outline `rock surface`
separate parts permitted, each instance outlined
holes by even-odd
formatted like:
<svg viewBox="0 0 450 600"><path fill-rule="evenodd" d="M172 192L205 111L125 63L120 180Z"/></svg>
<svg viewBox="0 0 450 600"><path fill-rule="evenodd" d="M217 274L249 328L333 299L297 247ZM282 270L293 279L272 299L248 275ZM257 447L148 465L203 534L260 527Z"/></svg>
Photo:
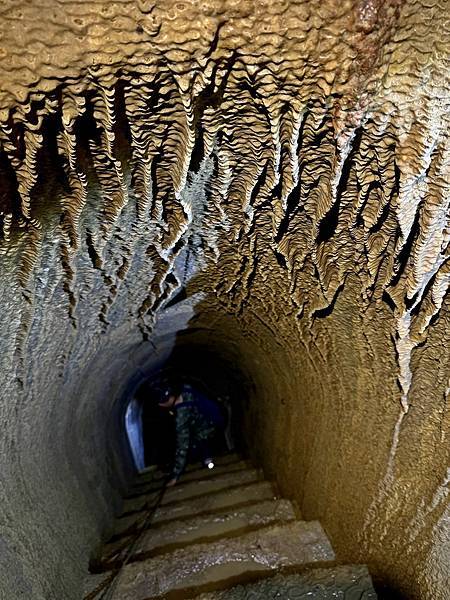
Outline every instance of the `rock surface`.
<svg viewBox="0 0 450 600"><path fill-rule="evenodd" d="M210 515L204 514L173 521L165 522L159 526L154 526L149 534L144 534L135 547L135 554L150 555L162 553L168 548L185 545L196 540L212 539L222 536L233 534L243 530L249 530L269 524L292 521L296 518L296 514L290 502L282 500L269 500L242 505L237 508L230 507L221 511L214 511ZM115 542L106 545L104 550L103 561L113 560L114 555L125 546L130 543L131 537L121 537Z"/></svg>
<svg viewBox="0 0 450 600"><path fill-rule="evenodd" d="M108 598L126 600L155 600L160 597L169 600L228 598L235 600L247 598L282 598L286 600L304 597L322 599L341 598L345 600L377 600L369 573L364 566L347 565L323 569L317 567L334 563L335 555L329 541L319 523L300 521L291 502L284 499L233 506L219 513L214 510L183 520L166 521L163 525L153 524L149 511L146 530L105 546L96 560L91 563L91 573L85 585L85 600L95 600L105 594ZM194 473L198 477L197 481L214 480L212 476L205 477L198 469L181 478L179 490L191 486ZM236 471L231 464L222 468L221 478L227 475L238 482L242 476L242 471ZM172 494L174 489L163 490L158 503L164 503L164 493ZM190 498L183 498L179 503L190 503ZM214 492L205 492L205 500Z"/></svg>
<svg viewBox="0 0 450 600"><path fill-rule="evenodd" d="M254 584L236 586L228 590L202 594L196 597L195 600L318 600L376 600L377 597L373 589L370 577L365 566L341 566L330 569L315 569L306 574L299 575L277 576L263 580Z"/></svg>
<svg viewBox="0 0 450 600"><path fill-rule="evenodd" d="M76 600L89 554L110 527L134 473L122 424L126 401L149 371L158 371L169 357L211 384L221 372L227 380L238 369L244 433L254 456L285 492L297 500L305 518L321 520L338 554L350 562L363 562L394 592L413 600L447 600L450 570L449 441L450 432L449 149L448 4L440 0L3 0L0 7L0 374L0 555L0 591L7 599ZM222 363L212 376L212 359Z"/></svg>

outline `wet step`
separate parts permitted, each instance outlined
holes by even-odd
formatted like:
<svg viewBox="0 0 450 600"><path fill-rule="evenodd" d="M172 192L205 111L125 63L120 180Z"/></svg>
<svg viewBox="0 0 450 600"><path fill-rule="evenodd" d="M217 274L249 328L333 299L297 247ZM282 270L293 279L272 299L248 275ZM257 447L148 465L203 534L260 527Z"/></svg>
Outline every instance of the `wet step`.
<svg viewBox="0 0 450 600"><path fill-rule="evenodd" d="M200 594L194 599L196 600L290 600L376 600L377 598L367 567L360 565L348 565L325 569L312 569L305 573L288 575L277 575L251 584L234 586L226 590Z"/></svg>
<svg viewBox="0 0 450 600"><path fill-rule="evenodd" d="M126 565L121 572L111 598L117 600L149 600L160 598L181 600L189 598L202 592L225 588L239 581L245 582L283 568L297 568L334 561L335 555L323 530L318 522L295 521L288 524L260 528L259 530L236 537L203 544L197 544L140 562L136 562ZM89 582L90 589L96 588L109 574L92 575Z"/></svg>
<svg viewBox="0 0 450 600"><path fill-rule="evenodd" d="M232 469L235 464L241 462L247 462L239 455L234 453L221 456L214 457L214 462L217 468L221 468L225 469L228 468ZM153 467L146 468L138 473L136 482L144 483L149 482L157 478L164 478L164 475ZM183 476L184 477L194 473L198 473L207 471L202 463L198 462L187 465L185 472Z"/></svg>
<svg viewBox="0 0 450 600"><path fill-rule="evenodd" d="M221 465L216 465L214 469L208 469L204 467L187 472L183 474L180 480L182 482L194 481L206 479L220 475L231 473L253 468L249 461L241 460L229 464ZM168 476L163 476L160 472L156 472L153 479L149 477L144 480L138 477L135 484L131 489L129 497L132 497L142 493L150 493L162 488L163 483L167 480Z"/></svg>
<svg viewBox="0 0 450 600"><path fill-rule="evenodd" d="M216 512L232 507L245 506L259 501L275 499L277 497L271 484L265 480L239 486L180 501L176 501L159 507L155 512L152 518L152 525L174 519L188 518ZM119 517L116 521L114 538L122 536L133 531L142 526L148 514L147 510Z"/></svg>
<svg viewBox="0 0 450 600"><path fill-rule="evenodd" d="M262 472L256 469L245 469L222 474L218 474L198 480L192 481L181 480L174 488L167 488L162 499L163 505L227 489L237 486L245 485L262 479ZM155 501L159 494L159 491L154 491L149 494L141 494L137 496L129 498L125 501L123 509L123 514L139 511Z"/></svg>
<svg viewBox="0 0 450 600"><path fill-rule="evenodd" d="M267 525L285 523L295 520L297 516L295 509L290 501L282 499L265 501L233 509L229 509L213 514L172 521L159 526L154 526L141 536L133 548L131 560L140 560L195 543L203 543L219 538L237 536ZM95 562L95 571L100 572L113 568L119 564L121 554L126 551L135 538L127 537L106 545L101 559Z"/></svg>

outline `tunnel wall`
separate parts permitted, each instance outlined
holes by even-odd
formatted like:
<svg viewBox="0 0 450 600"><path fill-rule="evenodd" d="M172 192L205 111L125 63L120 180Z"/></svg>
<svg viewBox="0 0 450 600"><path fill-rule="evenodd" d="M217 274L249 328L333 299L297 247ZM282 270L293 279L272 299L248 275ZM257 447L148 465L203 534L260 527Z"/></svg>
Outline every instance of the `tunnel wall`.
<svg viewBox="0 0 450 600"><path fill-rule="evenodd" d="M372 314L370 327L355 313L350 281L349 288L336 303L332 314L312 327L314 342L310 339L302 349L292 329L283 340L287 353L268 351L260 354L257 365L252 366L259 384L251 404L247 427L253 453L269 475L277 481L283 493L295 499L305 519L319 519L327 531L340 558L352 562L368 562L373 576L385 591L406 598L444 598L448 592L448 466L449 452L446 444L449 428L446 399L448 392L448 303L431 335L435 338L414 353L412 361L412 380L409 412L404 416L401 405L401 392L394 376L396 356L395 348L385 324L392 318L389 307L381 306ZM257 356L259 343L252 350Z"/></svg>
<svg viewBox="0 0 450 600"><path fill-rule="evenodd" d="M164 2L98 0L94 2L8 0L1 5L0 92L1 423L1 495L4 586L10 596L35 594L37 598L75 596L90 553L107 527L130 471L121 418L127 388L152 363L164 362L179 332L189 325L192 344L210 345L239 365L255 387L247 418L251 450L284 490L298 500L307 518L320 517L342 557L369 562L370 568L414 600L444 600L448 575L448 327L449 246L447 6L440 1L316 0ZM166 302L184 290L188 300L165 310Z"/></svg>
<svg viewBox="0 0 450 600"><path fill-rule="evenodd" d="M104 283L104 273L94 267L88 253L80 253L72 263L82 290L78 298L77 316L68 319L66 299L67 293L55 243L50 231L42 245L39 263L36 267L28 296L22 293L13 261L6 261L11 270L4 269L0 285L0 292L9 316L1 321L2 352L0 356L0 368L3 375L0 396L0 420L3 429L0 438L1 522L0 596L8 599L59 600L79 600L90 559L111 531L114 517L119 513L123 496L136 473L125 429L125 412L127 404L138 386L152 371L161 368L173 349L177 332L189 319L193 311L190 299L178 307L164 311L153 321L153 337L151 341L144 338L138 328L130 328L126 325L127 307L118 301L117 310L110 312L110 328L97 316L103 300L97 292Z"/></svg>
<svg viewBox="0 0 450 600"><path fill-rule="evenodd" d="M1 527L2 554L0 564L1 598L31 598L38 600L55 598L79 599L89 557L107 531L114 514L118 511L124 489L134 472L121 423L123 407L119 404L123 385L123 377L128 375L130 363L125 357L133 355L133 343L121 345L120 340L109 338L108 342L125 353L118 360L114 353L104 353L94 343L87 349L74 332L72 326L55 311L31 331L40 342L24 353L20 380L12 378L2 390L0 456L2 522ZM66 361L65 354L70 354L71 360Z"/></svg>
<svg viewBox="0 0 450 600"><path fill-rule="evenodd" d="M213 294L198 306L194 324L200 331L193 336L198 343L207 344L237 364L253 381L244 409L244 437L250 455L280 487L281 493L296 500L304 518L321 520L341 560L348 562L367 562L381 593L398 598L445 598L448 592L449 505L448 501L449 423L447 402L448 386L450 297L445 303L426 340L412 353L409 410L405 413L402 406L402 389L396 374L398 356L390 328L395 317L391 306L385 300L369 306L360 298L360 282L357 275L350 276L331 310L307 325L304 319L292 318L298 309L291 302L283 272L268 259L253 281L255 296L242 305L237 319L229 317L229 296L220 297L221 306ZM267 284L265 275L269 270L271 274L271 295L263 294ZM219 275L215 273L206 278L213 288ZM200 284L204 290L208 284L205 277Z"/></svg>

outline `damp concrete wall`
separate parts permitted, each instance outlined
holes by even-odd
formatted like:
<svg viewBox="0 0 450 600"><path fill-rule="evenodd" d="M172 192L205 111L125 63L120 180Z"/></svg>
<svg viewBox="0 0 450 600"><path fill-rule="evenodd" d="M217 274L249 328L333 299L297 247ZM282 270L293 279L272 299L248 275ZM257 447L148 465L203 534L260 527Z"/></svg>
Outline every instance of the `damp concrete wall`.
<svg viewBox="0 0 450 600"><path fill-rule="evenodd" d="M298 501L306 518L320 518L342 559L367 562L374 575L408 599L445 600L449 575L449 299L448 88L446 6L441 1L315 0L165 2L141 0L88 2L7 0L0 8L0 344L0 479L1 592L9 598L77 599L90 554L106 532L132 470L122 424L126 400L147 373L162 366L176 347L202 347L239 369L245 383L243 426L250 450L285 493Z"/></svg>

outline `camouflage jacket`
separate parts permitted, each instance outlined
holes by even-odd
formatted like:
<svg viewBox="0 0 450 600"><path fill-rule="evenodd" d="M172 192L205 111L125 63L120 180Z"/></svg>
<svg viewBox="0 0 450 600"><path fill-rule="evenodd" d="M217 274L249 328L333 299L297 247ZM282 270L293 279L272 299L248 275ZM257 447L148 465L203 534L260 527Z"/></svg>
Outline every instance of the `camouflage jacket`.
<svg viewBox="0 0 450 600"><path fill-rule="evenodd" d="M183 402L174 407L175 413L176 445L174 465L172 472L172 477L177 478L181 475L186 465L189 449L193 449L213 435L215 428L213 424L201 413L196 404L194 395L190 392L183 392Z"/></svg>

